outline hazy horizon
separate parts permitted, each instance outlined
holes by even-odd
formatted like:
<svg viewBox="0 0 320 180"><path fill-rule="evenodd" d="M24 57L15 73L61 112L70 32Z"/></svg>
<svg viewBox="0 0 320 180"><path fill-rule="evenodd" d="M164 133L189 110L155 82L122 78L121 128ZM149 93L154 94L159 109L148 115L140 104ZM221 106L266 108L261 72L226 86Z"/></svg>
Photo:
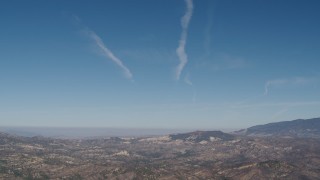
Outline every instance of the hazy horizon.
<svg viewBox="0 0 320 180"><path fill-rule="evenodd" d="M14 126L0 126L0 132L8 133L14 135L29 137L40 136L46 137L61 138L96 138L119 137L136 137L157 136L174 134L186 132L199 131L206 131L210 130L227 132L231 132L239 129L178 129L146 128L129 128L95 127L48 127Z"/></svg>

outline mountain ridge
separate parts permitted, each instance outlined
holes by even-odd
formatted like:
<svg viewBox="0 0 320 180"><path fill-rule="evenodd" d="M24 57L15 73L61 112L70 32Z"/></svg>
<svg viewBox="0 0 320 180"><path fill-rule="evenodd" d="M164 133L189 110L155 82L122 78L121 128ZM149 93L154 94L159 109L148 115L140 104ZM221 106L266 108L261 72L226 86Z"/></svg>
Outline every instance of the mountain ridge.
<svg viewBox="0 0 320 180"><path fill-rule="evenodd" d="M288 137L309 138L320 138L320 118L313 118L309 119L298 119L290 121L286 121L276 122L260 125L253 126L246 129L240 130L235 132L235 134L245 135L250 136L277 136Z"/></svg>

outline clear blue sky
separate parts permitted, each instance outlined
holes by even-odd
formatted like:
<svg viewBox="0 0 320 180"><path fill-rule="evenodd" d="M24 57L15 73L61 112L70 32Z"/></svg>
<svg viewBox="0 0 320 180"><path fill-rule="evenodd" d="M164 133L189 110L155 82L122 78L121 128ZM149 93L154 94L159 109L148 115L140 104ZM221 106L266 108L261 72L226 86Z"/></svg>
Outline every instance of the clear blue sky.
<svg viewBox="0 0 320 180"><path fill-rule="evenodd" d="M222 0L218 1L204 0L141 0L137 1L111 0L82 1L78 0L33 1L7 0L0 3L0 126L52 126L170 128L205 128L209 129L226 128L241 128L270 122L303 118L320 117L320 108L320 1L316 0L264 0Z"/></svg>

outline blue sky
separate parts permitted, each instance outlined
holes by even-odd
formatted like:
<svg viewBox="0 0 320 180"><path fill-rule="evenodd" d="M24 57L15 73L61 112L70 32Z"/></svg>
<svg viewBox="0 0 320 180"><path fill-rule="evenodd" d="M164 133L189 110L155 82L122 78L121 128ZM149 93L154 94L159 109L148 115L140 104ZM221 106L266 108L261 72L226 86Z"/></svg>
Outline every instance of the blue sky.
<svg viewBox="0 0 320 180"><path fill-rule="evenodd" d="M95 1L12 1L0 1L0 118L2 126L63 126L98 127L151 128L187 128L200 129L241 128L264 123L301 118L319 117L320 101L320 46L319 1L275 0L264 1L256 0L223 0L218 1L202 0L164 0L160 1L150 0L128 1L121 0Z"/></svg>

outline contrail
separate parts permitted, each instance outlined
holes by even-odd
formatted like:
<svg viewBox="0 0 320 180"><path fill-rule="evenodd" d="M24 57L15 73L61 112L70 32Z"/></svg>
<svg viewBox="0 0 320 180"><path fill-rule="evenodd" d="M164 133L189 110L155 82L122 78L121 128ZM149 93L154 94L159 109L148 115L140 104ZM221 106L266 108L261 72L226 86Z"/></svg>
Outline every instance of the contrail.
<svg viewBox="0 0 320 180"><path fill-rule="evenodd" d="M267 81L265 84L265 90L264 95L268 95L270 83L270 81Z"/></svg>
<svg viewBox="0 0 320 180"><path fill-rule="evenodd" d="M181 73L184 67L187 63L188 62L187 55L185 51L186 42L187 36L187 32L189 23L192 16L193 10L193 4L192 0L185 0L187 7L186 13L185 14L181 19L182 32L181 35L178 48L177 47L176 52L179 58L180 63L179 64L176 69L176 79L179 80L180 78Z"/></svg>
<svg viewBox="0 0 320 180"><path fill-rule="evenodd" d="M133 78L133 76L130 70L124 65L122 61L113 54L112 51L107 48L100 37L94 32L90 30L87 30L87 32L90 38L94 40L95 43L99 48L102 52L104 56L110 59L118 65L122 70L126 78L131 79Z"/></svg>
<svg viewBox="0 0 320 180"><path fill-rule="evenodd" d="M306 85L317 82L317 79L313 78L299 77L295 77L297 78L293 78L287 79L289 78L280 79L268 80L265 84L265 90L264 95L268 95L270 87L275 86L294 85L298 85L298 86L302 85Z"/></svg>
<svg viewBox="0 0 320 180"><path fill-rule="evenodd" d="M133 75L129 69L125 66L121 60L114 55L110 49L108 49L100 37L93 31L89 28L84 25L82 25L82 21L78 16L73 14L72 16L73 20L77 25L81 25L83 30L87 36L93 40L99 49L100 49L104 56L116 63L122 70L124 74L127 79L133 79Z"/></svg>
<svg viewBox="0 0 320 180"><path fill-rule="evenodd" d="M188 85L192 87L193 95L192 99L193 103L195 103L197 98L196 96L197 96L196 90L192 82L189 77L189 73L188 72L184 79L184 82Z"/></svg>
<svg viewBox="0 0 320 180"><path fill-rule="evenodd" d="M191 80L189 79L189 75L188 73L185 77L184 82L189 85L192 86L193 86L193 84Z"/></svg>
<svg viewBox="0 0 320 180"><path fill-rule="evenodd" d="M274 80L270 80L265 83L265 90L264 95L268 95L269 90L270 86L278 85L282 85L287 83L290 82L286 79L276 79Z"/></svg>

